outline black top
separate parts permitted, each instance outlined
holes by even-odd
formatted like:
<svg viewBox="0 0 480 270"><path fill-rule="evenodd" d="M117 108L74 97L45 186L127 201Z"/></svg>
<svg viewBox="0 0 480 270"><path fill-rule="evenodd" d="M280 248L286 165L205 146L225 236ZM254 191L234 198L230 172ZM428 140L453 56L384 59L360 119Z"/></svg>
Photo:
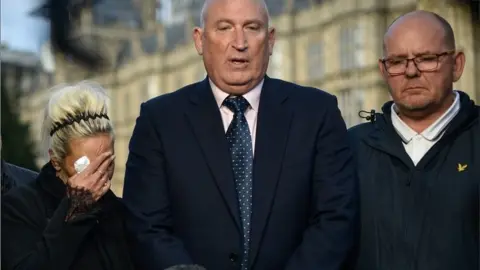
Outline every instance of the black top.
<svg viewBox="0 0 480 270"><path fill-rule="evenodd" d="M361 231L360 254L356 270L426 270L479 269L479 220L480 140L479 107L474 105L466 93L459 92L461 105L460 111L450 123L442 137L426 154L417 165L413 163L402 145L402 140L393 127L391 120L391 101L384 105L382 114L376 114L373 122L360 125L351 129L349 133L356 157L360 184L361 204Z"/></svg>
<svg viewBox="0 0 480 270"><path fill-rule="evenodd" d="M61 180L55 176L55 170L49 162L42 169L36 181L16 188L3 197L2 206L2 269L63 270L69 269L94 270L122 270L132 269L127 248L126 239L124 235L123 217L125 213L123 206L118 198L110 191L104 195L98 203L97 211L83 214L69 221L65 221L70 202L66 194L66 187Z"/></svg>
<svg viewBox="0 0 480 270"><path fill-rule="evenodd" d="M2 195L18 185L25 184L29 183L35 180L39 173L5 162L4 160L1 160L1 191Z"/></svg>

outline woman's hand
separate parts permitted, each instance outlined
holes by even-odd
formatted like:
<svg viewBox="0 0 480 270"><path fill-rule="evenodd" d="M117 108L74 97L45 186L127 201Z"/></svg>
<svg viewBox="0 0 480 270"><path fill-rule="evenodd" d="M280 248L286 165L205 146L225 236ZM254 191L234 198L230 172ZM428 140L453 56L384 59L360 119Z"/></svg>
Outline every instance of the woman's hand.
<svg viewBox="0 0 480 270"><path fill-rule="evenodd" d="M82 214L88 213L94 209L95 202L99 200L110 188L111 182L109 178L109 174L107 171L114 161L114 156L110 153L104 153L99 156L81 172L71 177L67 182L67 195L70 200L70 206L66 217L66 221L69 221Z"/></svg>
<svg viewBox="0 0 480 270"><path fill-rule="evenodd" d="M110 152L106 152L99 156L92 162L81 172L71 177L67 182L68 187L74 189L89 192L91 196L94 201L98 201L110 188L111 184L109 177L108 170L114 160L114 156Z"/></svg>

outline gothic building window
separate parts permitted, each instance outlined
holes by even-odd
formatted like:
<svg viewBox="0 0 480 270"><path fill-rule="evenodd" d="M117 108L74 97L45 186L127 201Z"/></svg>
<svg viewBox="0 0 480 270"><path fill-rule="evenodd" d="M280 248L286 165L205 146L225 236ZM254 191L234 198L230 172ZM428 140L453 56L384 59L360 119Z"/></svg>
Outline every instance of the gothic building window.
<svg viewBox="0 0 480 270"><path fill-rule="evenodd" d="M360 25L349 25L341 28L340 33L339 39L340 47L340 67L341 71L361 67L365 65L365 33L364 28Z"/></svg>
<svg viewBox="0 0 480 270"><path fill-rule="evenodd" d="M320 41L316 40L310 43L307 50L308 75L310 80L321 79L325 74L324 43Z"/></svg>
<svg viewBox="0 0 480 270"><path fill-rule="evenodd" d="M364 103L364 99L363 90L359 89L343 89L337 92L338 106L342 114L342 116L348 128L360 123L362 119L358 115L359 111L363 109Z"/></svg>

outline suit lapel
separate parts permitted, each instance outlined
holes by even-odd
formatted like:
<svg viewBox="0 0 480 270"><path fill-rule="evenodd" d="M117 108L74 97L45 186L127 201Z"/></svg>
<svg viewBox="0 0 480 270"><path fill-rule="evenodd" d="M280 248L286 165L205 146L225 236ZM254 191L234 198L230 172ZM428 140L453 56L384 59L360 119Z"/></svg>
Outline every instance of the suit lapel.
<svg viewBox="0 0 480 270"><path fill-rule="evenodd" d="M200 85L195 93L191 94L191 108L186 115L193 129L195 135L200 145L216 184L237 226L237 229L241 230L237 198L234 182L231 164L231 159L219 108L215 100L207 78Z"/></svg>
<svg viewBox="0 0 480 270"><path fill-rule="evenodd" d="M264 230L268 221L275 195L280 174L291 122L293 114L287 105L288 97L281 84L273 80L266 77L261 95L258 115L253 174L253 205L252 220L251 243L251 263L253 264L259 249Z"/></svg>

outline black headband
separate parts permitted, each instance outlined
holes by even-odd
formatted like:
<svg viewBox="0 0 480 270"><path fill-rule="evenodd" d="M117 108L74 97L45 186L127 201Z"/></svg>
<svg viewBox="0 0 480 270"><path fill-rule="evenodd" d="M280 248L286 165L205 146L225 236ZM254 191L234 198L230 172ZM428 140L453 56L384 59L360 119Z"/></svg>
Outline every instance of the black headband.
<svg viewBox="0 0 480 270"><path fill-rule="evenodd" d="M81 120L88 121L89 119L93 119L100 118L109 119L108 115L104 113L98 114L99 113L92 114L87 112L83 112L75 115L67 115L63 120L56 122L53 123L53 127L51 131L50 132L50 136L51 136L56 132L61 129L67 126L72 125L75 123L80 123Z"/></svg>

